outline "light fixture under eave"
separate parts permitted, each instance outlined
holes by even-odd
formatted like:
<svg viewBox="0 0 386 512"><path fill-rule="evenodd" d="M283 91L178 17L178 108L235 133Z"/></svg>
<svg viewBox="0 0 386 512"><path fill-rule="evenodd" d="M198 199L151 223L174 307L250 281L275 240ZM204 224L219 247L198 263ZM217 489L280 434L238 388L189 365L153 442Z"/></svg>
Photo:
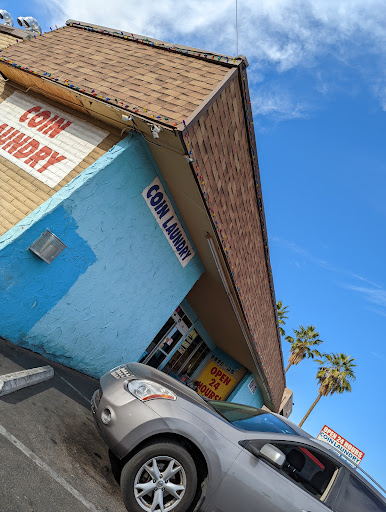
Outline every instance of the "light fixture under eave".
<svg viewBox="0 0 386 512"><path fill-rule="evenodd" d="M162 130L161 126L160 126L153 124L151 127L151 131L153 138L157 139L158 137L159 139L159 134L161 131Z"/></svg>
<svg viewBox="0 0 386 512"><path fill-rule="evenodd" d="M35 18L31 17L18 17L17 20L18 24L22 27L25 27L27 32L40 35L42 34L42 30L39 23L38 22Z"/></svg>
<svg viewBox="0 0 386 512"><path fill-rule="evenodd" d="M49 264L66 248L66 245L55 235L47 229L41 236L30 245L28 249L30 250L44 261Z"/></svg>
<svg viewBox="0 0 386 512"><path fill-rule="evenodd" d="M4 19L6 27L7 26L13 27L14 26L14 22L12 17L8 11L0 9L0 19Z"/></svg>

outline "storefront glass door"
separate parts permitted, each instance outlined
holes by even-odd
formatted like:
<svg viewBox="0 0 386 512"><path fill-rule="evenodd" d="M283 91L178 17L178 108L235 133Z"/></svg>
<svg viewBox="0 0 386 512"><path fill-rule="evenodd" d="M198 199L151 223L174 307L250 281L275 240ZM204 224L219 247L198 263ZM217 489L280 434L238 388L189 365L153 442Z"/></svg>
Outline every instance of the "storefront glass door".
<svg viewBox="0 0 386 512"><path fill-rule="evenodd" d="M173 350L185 335L188 333L192 323L180 306L176 310L159 332L153 341L148 347L145 355L140 362L144 363L156 368L160 368Z"/></svg>
<svg viewBox="0 0 386 512"><path fill-rule="evenodd" d="M180 379L180 380L189 382L195 372L208 355L210 350L199 334L196 329L192 329L186 338L178 349L168 361L163 369L164 372Z"/></svg>

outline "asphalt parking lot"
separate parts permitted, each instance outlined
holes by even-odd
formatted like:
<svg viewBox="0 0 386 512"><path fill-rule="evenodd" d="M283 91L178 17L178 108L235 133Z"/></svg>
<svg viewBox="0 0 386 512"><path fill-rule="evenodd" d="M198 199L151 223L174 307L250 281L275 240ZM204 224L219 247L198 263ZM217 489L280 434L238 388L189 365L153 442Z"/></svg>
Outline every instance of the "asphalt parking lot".
<svg viewBox="0 0 386 512"><path fill-rule="evenodd" d="M112 474L107 449L95 428L89 406L90 397L98 385L97 380L47 360L41 356L0 339L0 375L50 364L56 373L50 380L15 392L0 398L0 512L73 512L94 511L124 512L120 489Z"/></svg>

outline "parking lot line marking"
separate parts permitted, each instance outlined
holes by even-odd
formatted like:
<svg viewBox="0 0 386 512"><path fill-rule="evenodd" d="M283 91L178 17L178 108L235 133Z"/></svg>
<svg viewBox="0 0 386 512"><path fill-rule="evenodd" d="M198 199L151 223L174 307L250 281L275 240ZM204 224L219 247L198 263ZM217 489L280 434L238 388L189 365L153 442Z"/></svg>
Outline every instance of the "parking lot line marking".
<svg viewBox="0 0 386 512"><path fill-rule="evenodd" d="M79 390L63 377L59 375L60 378L70 387L77 393L89 404L91 399L90 398L86 398Z"/></svg>
<svg viewBox="0 0 386 512"><path fill-rule="evenodd" d="M100 512L94 505L85 498L73 487L44 462L35 454L9 432L0 424L0 434L4 436L8 440L41 468L45 471L64 488L69 492L85 506L89 510L93 512Z"/></svg>

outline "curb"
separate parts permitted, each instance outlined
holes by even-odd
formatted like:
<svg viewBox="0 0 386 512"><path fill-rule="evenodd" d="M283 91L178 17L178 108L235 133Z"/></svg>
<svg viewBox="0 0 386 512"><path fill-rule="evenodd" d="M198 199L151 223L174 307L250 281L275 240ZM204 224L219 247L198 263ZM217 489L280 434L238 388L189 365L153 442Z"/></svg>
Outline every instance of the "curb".
<svg viewBox="0 0 386 512"><path fill-rule="evenodd" d="M0 376L0 397L26 387L51 379L54 375L54 369L48 365L46 366L40 367L7 374Z"/></svg>

